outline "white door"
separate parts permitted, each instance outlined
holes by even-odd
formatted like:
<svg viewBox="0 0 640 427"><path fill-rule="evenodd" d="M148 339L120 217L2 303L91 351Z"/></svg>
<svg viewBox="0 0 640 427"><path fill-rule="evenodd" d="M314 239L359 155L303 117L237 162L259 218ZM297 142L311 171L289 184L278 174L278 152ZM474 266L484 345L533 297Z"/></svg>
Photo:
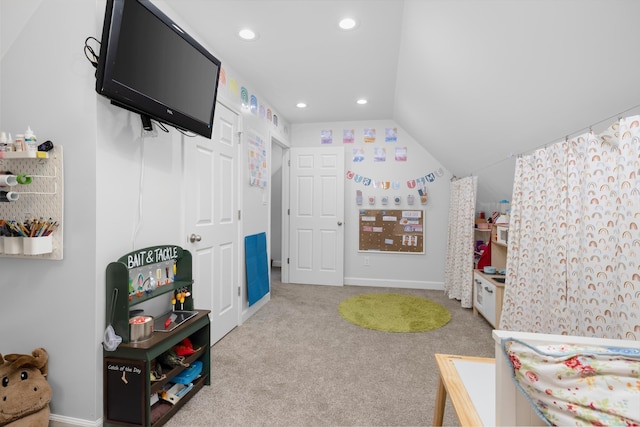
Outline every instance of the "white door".
<svg viewBox="0 0 640 427"><path fill-rule="evenodd" d="M241 306L238 291L238 198L237 194L238 172L238 115L224 106L218 103L216 109L212 140L199 137L185 139L186 213L187 247L193 255L194 300L196 308L211 310L211 344L215 343L239 324Z"/></svg>
<svg viewBox="0 0 640 427"><path fill-rule="evenodd" d="M289 219L290 226L289 239L289 282L302 284L343 285L344 222L344 152L343 148L323 147L313 148L290 148L289 183L290 204Z"/></svg>

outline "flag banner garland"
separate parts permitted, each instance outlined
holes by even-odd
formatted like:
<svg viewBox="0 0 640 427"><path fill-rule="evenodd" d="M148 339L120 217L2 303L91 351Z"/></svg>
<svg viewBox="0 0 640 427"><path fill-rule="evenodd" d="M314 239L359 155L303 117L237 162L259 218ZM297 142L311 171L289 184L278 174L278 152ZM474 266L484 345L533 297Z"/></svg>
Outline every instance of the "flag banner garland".
<svg viewBox="0 0 640 427"><path fill-rule="evenodd" d="M361 175L349 170L346 174L346 178L367 187L377 188L386 190L390 188L396 190L400 189L401 185L400 181L377 180ZM439 167L436 171L428 173L423 176L413 179L407 181L406 184L409 189L413 189L417 187L426 188L426 184L434 182L438 178L442 177L444 174L444 170Z"/></svg>

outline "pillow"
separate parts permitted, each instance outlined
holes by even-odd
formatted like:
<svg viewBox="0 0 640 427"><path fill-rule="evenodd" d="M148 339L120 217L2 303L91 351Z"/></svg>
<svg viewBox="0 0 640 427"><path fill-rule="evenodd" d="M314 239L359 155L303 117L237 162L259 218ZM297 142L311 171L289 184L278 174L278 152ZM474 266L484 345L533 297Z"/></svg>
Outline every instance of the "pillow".
<svg viewBox="0 0 640 427"><path fill-rule="evenodd" d="M640 349L563 344L555 344L532 346L517 339L505 339L502 343L503 350L513 369L513 379L517 387L526 397L540 418L549 425L607 425L640 426Z"/></svg>

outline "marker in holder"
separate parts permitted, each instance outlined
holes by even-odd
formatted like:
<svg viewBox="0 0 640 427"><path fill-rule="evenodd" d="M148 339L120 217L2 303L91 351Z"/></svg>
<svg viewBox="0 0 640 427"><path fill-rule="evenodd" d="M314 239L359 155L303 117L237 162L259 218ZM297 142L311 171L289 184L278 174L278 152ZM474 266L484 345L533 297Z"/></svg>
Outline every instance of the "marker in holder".
<svg viewBox="0 0 640 427"><path fill-rule="evenodd" d="M33 179L30 175L24 174L18 174L16 178L18 184L26 185L31 184Z"/></svg>
<svg viewBox="0 0 640 427"><path fill-rule="evenodd" d="M0 186L12 186L17 185L17 178L15 175L9 174L0 174Z"/></svg>
<svg viewBox="0 0 640 427"><path fill-rule="evenodd" d="M8 191L0 190L0 202L13 202L18 200L19 198L19 193Z"/></svg>

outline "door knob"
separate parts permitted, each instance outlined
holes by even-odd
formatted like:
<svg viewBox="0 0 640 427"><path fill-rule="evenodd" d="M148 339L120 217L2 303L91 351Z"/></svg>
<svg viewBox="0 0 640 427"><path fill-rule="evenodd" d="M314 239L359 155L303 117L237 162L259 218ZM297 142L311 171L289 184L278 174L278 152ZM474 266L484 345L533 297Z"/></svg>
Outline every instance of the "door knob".
<svg viewBox="0 0 640 427"><path fill-rule="evenodd" d="M337 224L339 226L341 226L343 223L340 221L338 221Z"/></svg>
<svg viewBox="0 0 640 427"><path fill-rule="evenodd" d="M191 243L200 242L202 238L201 237L200 235L192 234L191 234L189 238L189 239Z"/></svg>

